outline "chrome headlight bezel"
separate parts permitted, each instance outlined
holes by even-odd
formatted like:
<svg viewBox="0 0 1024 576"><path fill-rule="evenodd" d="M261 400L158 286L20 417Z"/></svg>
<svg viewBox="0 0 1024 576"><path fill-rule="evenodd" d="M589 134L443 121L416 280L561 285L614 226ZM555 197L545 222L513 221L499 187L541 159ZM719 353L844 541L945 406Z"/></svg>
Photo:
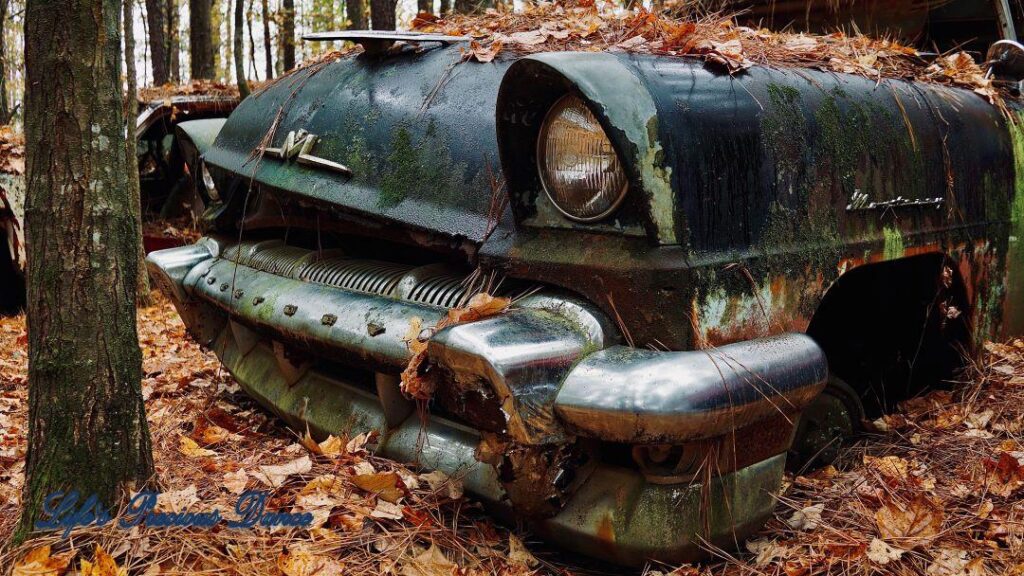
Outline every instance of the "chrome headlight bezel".
<svg viewBox="0 0 1024 576"><path fill-rule="evenodd" d="M221 199L214 180L208 169L206 161L200 161L200 177L207 196L211 202L220 202Z"/></svg>
<svg viewBox="0 0 1024 576"><path fill-rule="evenodd" d="M617 210L622 205L630 188L629 179L625 172L625 165L604 129L586 103L585 99L572 91L555 100L547 111L537 134L535 155L538 178L550 204L567 219L581 223L594 223L605 219ZM615 156L617 167L623 182L606 205L596 213L583 215L575 213L560 204L548 180L548 169L546 165L546 151L549 129L567 104L575 100L576 99L597 126L611 151ZM603 192L597 189L594 193L594 199Z"/></svg>

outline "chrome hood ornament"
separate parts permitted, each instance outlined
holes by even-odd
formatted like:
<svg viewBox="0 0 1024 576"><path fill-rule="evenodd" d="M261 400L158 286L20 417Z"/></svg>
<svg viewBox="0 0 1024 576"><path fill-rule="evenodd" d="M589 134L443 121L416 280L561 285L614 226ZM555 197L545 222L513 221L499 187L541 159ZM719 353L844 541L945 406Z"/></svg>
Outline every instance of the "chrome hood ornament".
<svg viewBox="0 0 1024 576"><path fill-rule="evenodd" d="M280 147L263 147L262 152L271 156L287 162L293 161L297 164L329 170L351 177L353 173L351 169L344 165L312 154L313 149L319 141L319 136L302 129L295 131L289 131Z"/></svg>

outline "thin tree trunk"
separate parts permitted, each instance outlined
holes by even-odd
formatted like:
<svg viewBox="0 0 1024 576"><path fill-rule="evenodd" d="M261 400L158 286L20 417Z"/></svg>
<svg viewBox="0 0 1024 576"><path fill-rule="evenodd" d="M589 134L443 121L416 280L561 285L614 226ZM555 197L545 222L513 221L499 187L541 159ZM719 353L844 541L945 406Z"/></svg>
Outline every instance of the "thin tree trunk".
<svg viewBox="0 0 1024 576"><path fill-rule="evenodd" d="M454 5L454 10L456 13L467 14L477 14L485 12L487 8L491 8L494 7L494 0L455 0Z"/></svg>
<svg viewBox="0 0 1024 576"><path fill-rule="evenodd" d="M257 81L259 80L258 73L256 66L256 52L254 35L253 30L253 0L250 0L248 8L246 11L246 23L248 31L250 54L249 63L253 75L253 79Z"/></svg>
<svg viewBox="0 0 1024 576"><path fill-rule="evenodd" d="M268 0L261 0L263 35L263 44L265 56L265 68L266 80L271 80L274 76L274 69L272 53L272 43L270 31L270 13L268 4Z"/></svg>
<svg viewBox="0 0 1024 576"><path fill-rule="evenodd" d="M8 14L9 10L9 0L0 0L0 124L6 124L10 123L12 115L8 98L7 83L6 75L7 69L7 61L5 43L5 35L7 27Z"/></svg>
<svg viewBox="0 0 1024 576"><path fill-rule="evenodd" d="M244 0L234 0L234 34L233 39L235 59L234 60L234 68L236 79L241 99L247 97L250 92L246 77L245 68L243 43L244 39Z"/></svg>
<svg viewBox="0 0 1024 576"><path fill-rule="evenodd" d="M26 229L28 295L29 405L28 442L22 516L17 538L23 537L39 518L44 497L53 492L75 490L85 498L94 493L112 514L128 492L150 481L154 472L150 440L141 391L141 358L136 329L136 288L139 234L128 182L121 80L121 0L27 0L25 35L27 188Z"/></svg>
<svg viewBox="0 0 1024 576"><path fill-rule="evenodd" d="M214 60L211 33L211 0L189 0L190 15L189 30L189 47L191 59L191 79L214 79Z"/></svg>
<svg viewBox="0 0 1024 576"><path fill-rule="evenodd" d="M283 63L283 67L285 71L291 70L296 66L295 55L295 9L294 0L283 0L282 4L283 16L283 24L280 33L282 37L282 43L283 51L281 56Z"/></svg>
<svg viewBox="0 0 1024 576"><path fill-rule="evenodd" d="M167 37L168 41L169 65L169 80L174 83L178 83L181 81L180 58L180 31L178 12L178 0L167 0L167 20L168 32Z"/></svg>
<svg viewBox="0 0 1024 576"><path fill-rule="evenodd" d="M138 114L137 85L137 72L135 62L134 17L132 0L122 0L125 55L125 71L127 82L124 105L126 156L126 166L131 204L131 209L136 219L138 254L137 277L136 285L137 291L137 305L148 306L152 304L148 273L145 266L145 253L142 241L141 197L137 157L137 142L135 136L136 118Z"/></svg>
<svg viewBox="0 0 1024 576"><path fill-rule="evenodd" d="M440 0L439 13L441 15L445 15L451 12L451 0Z"/></svg>
<svg viewBox="0 0 1024 576"><path fill-rule="evenodd" d="M417 9L419 13L433 13L433 0L417 0Z"/></svg>
<svg viewBox="0 0 1024 576"><path fill-rule="evenodd" d="M145 0L147 20L149 31L149 47L151 54L151 61L153 80L154 85L163 85L169 81L169 55L167 34L168 23L165 17L166 3L162 0Z"/></svg>
<svg viewBox="0 0 1024 576"><path fill-rule="evenodd" d="M364 0L346 0L346 6L347 18L350 23L349 28L355 30L362 30L367 28Z"/></svg>
<svg viewBox="0 0 1024 576"><path fill-rule="evenodd" d="M396 8L397 0L371 0L371 21L372 29L377 30L394 30L396 25Z"/></svg>
<svg viewBox="0 0 1024 576"><path fill-rule="evenodd" d="M214 78L230 78L233 72L230 63L230 54L232 37L230 25L232 16L232 5L231 0L226 0L226 7L221 5L220 0L210 0L211 4L210 28L213 62ZM221 34L221 29L225 22L225 18L227 27L227 46L223 46ZM229 56L226 62L222 53L222 47L227 50Z"/></svg>

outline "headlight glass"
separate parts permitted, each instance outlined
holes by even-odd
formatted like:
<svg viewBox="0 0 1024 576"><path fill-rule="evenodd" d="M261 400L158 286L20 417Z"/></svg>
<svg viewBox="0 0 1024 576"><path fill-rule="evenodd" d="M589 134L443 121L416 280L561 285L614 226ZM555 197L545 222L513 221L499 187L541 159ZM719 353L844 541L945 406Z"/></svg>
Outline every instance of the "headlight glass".
<svg viewBox="0 0 1024 576"><path fill-rule="evenodd" d="M539 171L546 194L559 211L571 219L583 222L590 222L602 219L616 209L626 194L628 182L621 163L610 141L594 116L580 97L571 94L560 98L548 113L541 128L538 144Z"/></svg>
<svg viewBox="0 0 1024 576"><path fill-rule="evenodd" d="M209 171L205 162L200 165L202 166L201 171L203 183L208 196L211 200L216 202L220 200L219 194L212 176Z"/></svg>

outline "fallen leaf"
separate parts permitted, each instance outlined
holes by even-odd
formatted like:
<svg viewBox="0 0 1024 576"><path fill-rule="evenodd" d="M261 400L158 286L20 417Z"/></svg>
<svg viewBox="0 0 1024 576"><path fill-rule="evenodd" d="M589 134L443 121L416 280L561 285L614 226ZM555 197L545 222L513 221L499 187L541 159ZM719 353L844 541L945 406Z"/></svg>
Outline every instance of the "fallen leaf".
<svg viewBox="0 0 1024 576"><path fill-rule="evenodd" d="M345 446L340 438L330 435L323 441L318 443L312 438L308 429L301 440L302 445L313 454L331 457L341 455Z"/></svg>
<svg viewBox="0 0 1024 576"><path fill-rule="evenodd" d="M365 474L354 476L352 479L353 484L364 490L378 495L383 499L392 503L397 503L405 493L399 485L399 476L393 472L383 472L381 473Z"/></svg>
<svg viewBox="0 0 1024 576"><path fill-rule="evenodd" d="M797 511L786 521L789 526L796 530L814 530L820 522L821 516L824 509L824 504L818 504L809 506Z"/></svg>
<svg viewBox="0 0 1024 576"><path fill-rule="evenodd" d="M983 462L986 473L985 478L987 488L991 493L1003 497L1008 497L1024 486L1024 468L1015 456L1007 452L1002 452L998 460L987 459Z"/></svg>
<svg viewBox="0 0 1024 576"><path fill-rule="evenodd" d="M539 560L530 553L520 539L510 532L509 537L509 552L507 557L508 563L514 566L519 566L532 569L539 565Z"/></svg>
<svg viewBox="0 0 1024 576"><path fill-rule="evenodd" d="M892 561L899 560L905 551L890 546L885 542L878 538L873 538L869 545L866 553L869 560L877 564L885 565Z"/></svg>
<svg viewBox="0 0 1024 576"><path fill-rule="evenodd" d="M179 435L179 452L186 456L191 458L217 456L216 452L208 449L202 448L192 439L182 435Z"/></svg>
<svg viewBox="0 0 1024 576"><path fill-rule="evenodd" d="M450 576L456 567L454 563L447 559L441 551L433 542L430 547L425 551L407 561L401 566L399 574L402 576Z"/></svg>
<svg viewBox="0 0 1024 576"><path fill-rule="evenodd" d="M277 558L277 566L285 576L343 576L344 565L338 560L322 554L315 554L303 547L293 547L285 549Z"/></svg>
<svg viewBox="0 0 1024 576"><path fill-rule="evenodd" d="M885 504L876 512L875 517L880 536L887 541L891 541L905 549L910 549L928 542L941 531L944 518L942 510L923 497L918 497L906 503L891 501Z"/></svg>
<svg viewBox="0 0 1024 576"><path fill-rule="evenodd" d="M79 576L127 576L127 571L124 567L119 567L113 558L108 554L98 545L96 545L92 562L81 560Z"/></svg>
<svg viewBox="0 0 1024 576"><path fill-rule="evenodd" d="M442 471L434 471L426 474L422 474L418 477L427 483L431 490L436 493L441 493L446 497L450 499L457 499L462 497L464 491L462 482L450 477Z"/></svg>
<svg viewBox="0 0 1024 576"><path fill-rule="evenodd" d="M234 472L228 472L224 474L223 481L223 486L230 492L236 494L241 494L244 492L248 482L248 475L244 469L240 469Z"/></svg>
<svg viewBox="0 0 1024 576"><path fill-rule="evenodd" d="M11 576L58 576L64 573L75 553L73 550L55 556L51 556L51 547L47 545L32 549L20 560L14 566Z"/></svg>
<svg viewBox="0 0 1024 576"><path fill-rule="evenodd" d="M197 494L197 489L195 485L191 485L186 488L180 490L158 493L156 508L161 511L176 512L181 512L186 510L191 506L199 502Z"/></svg>
<svg viewBox="0 0 1024 576"><path fill-rule="evenodd" d="M260 470L252 474L256 479L272 487L277 487L283 484L290 476L307 473L312 469L312 462L308 456L303 456L299 458L281 465L268 465L260 466Z"/></svg>
<svg viewBox="0 0 1024 576"><path fill-rule="evenodd" d="M389 502L382 499L377 501L376 507L371 511L370 516L376 518L397 520L401 520L403 517L403 506Z"/></svg>

